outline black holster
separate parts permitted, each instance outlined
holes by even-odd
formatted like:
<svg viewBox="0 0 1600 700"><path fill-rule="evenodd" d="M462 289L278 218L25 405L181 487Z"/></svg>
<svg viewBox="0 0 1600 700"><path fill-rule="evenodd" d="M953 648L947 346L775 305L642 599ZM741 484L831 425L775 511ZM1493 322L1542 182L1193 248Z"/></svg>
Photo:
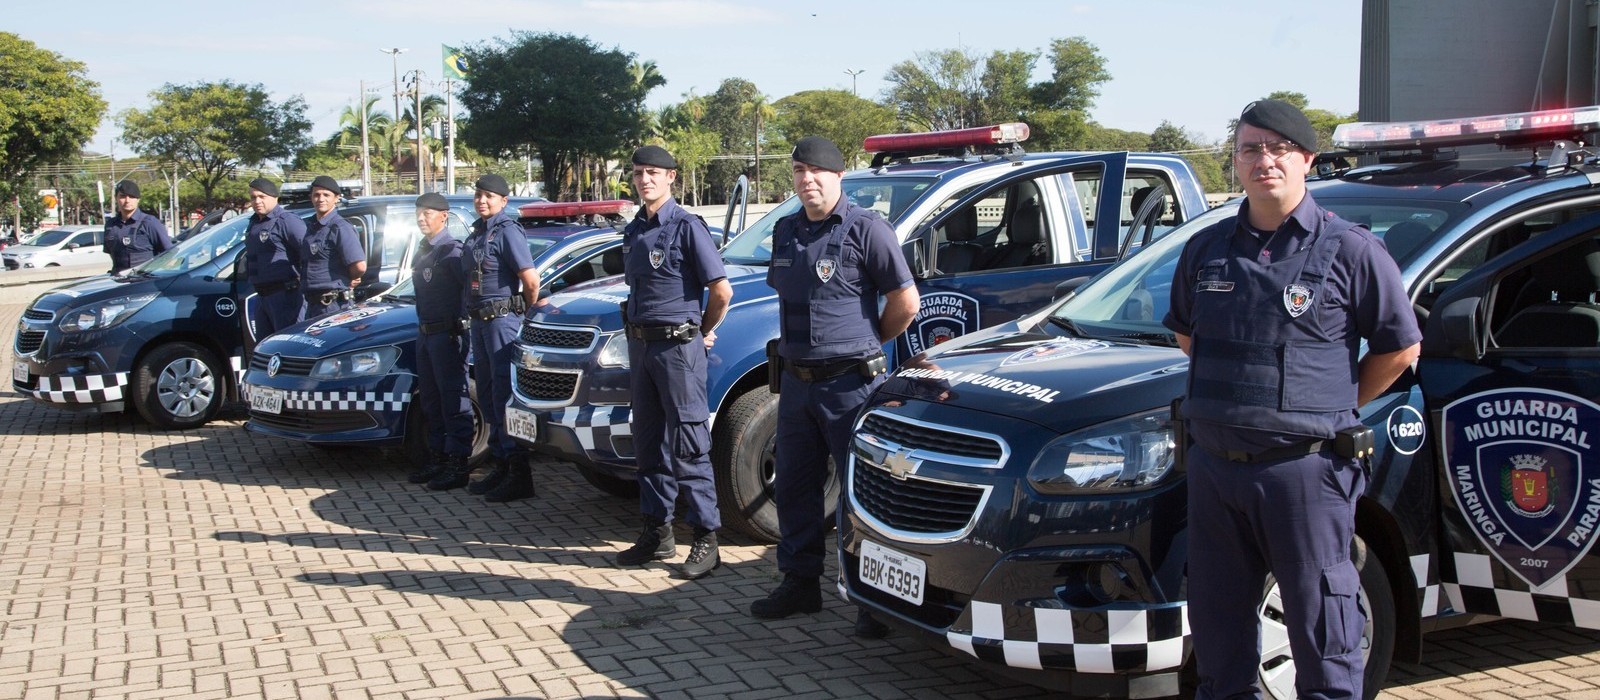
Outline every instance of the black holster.
<svg viewBox="0 0 1600 700"><path fill-rule="evenodd" d="M1334 441L1334 453L1341 458L1354 459L1365 459L1371 457L1375 449L1375 439L1373 430L1369 426L1361 425L1336 433Z"/></svg>
<svg viewBox="0 0 1600 700"><path fill-rule="evenodd" d="M778 353L779 339L771 339L766 344L767 374L769 392L773 394L780 394L783 370L783 359Z"/></svg>

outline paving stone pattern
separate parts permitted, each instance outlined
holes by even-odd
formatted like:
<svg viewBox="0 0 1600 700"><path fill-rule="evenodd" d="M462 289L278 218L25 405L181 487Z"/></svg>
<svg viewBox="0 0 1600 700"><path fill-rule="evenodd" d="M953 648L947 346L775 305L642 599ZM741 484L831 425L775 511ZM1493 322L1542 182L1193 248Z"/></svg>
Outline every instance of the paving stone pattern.
<svg viewBox="0 0 1600 700"><path fill-rule="evenodd" d="M637 533L636 503L599 494L562 461L539 462L540 498L507 505L487 504L460 491L436 493L403 482L406 469L393 456L364 450L322 450L246 432L237 411L202 429L177 434L154 430L131 414L82 415L39 405L0 391L0 648L0 698L717 698L1046 698L1046 692L986 673L974 663L902 636L866 643L850 636L853 610L830 595L823 613L762 624L743 611L777 582L772 548L729 537L721 570L700 582L674 579L667 564L618 570L609 559ZM1385 698L1600 698L1600 636L1549 625L1498 622L1430 637L1424 663L1396 668ZM37 289L0 289L0 329L11 329ZM0 362L9 377L10 350Z"/></svg>

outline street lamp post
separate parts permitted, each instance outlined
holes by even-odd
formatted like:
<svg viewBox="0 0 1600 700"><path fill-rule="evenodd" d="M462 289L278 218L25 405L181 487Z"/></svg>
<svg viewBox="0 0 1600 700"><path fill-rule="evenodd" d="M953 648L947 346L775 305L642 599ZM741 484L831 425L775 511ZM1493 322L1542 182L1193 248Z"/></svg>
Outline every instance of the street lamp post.
<svg viewBox="0 0 1600 700"><path fill-rule="evenodd" d="M843 71L852 77L852 94L853 96L857 95L857 84L856 80L858 75L864 72L864 69L853 70L847 69Z"/></svg>
<svg viewBox="0 0 1600 700"><path fill-rule="evenodd" d="M394 86L394 113L393 115L394 123L398 124L401 117L400 106L400 101L401 87L398 75L397 58L399 54L409 50L406 48L391 48L387 49L379 49L380 52L389 54L392 58L392 67Z"/></svg>

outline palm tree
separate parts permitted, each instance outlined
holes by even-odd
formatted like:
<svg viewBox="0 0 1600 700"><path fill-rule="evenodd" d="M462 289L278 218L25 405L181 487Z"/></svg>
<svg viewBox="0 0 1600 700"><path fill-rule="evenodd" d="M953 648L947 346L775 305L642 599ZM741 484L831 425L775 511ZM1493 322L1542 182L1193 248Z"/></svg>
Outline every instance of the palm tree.
<svg viewBox="0 0 1600 700"><path fill-rule="evenodd" d="M754 137L755 166L754 176L755 202L762 202L762 196L760 166L762 132L763 122L770 119L776 115L776 110L769 102L767 96L758 92L752 99L740 105L740 116L753 116L754 124Z"/></svg>
<svg viewBox="0 0 1600 700"><path fill-rule="evenodd" d="M347 106L341 113L339 119L340 130L334 136L334 144L342 149L361 150L362 141L362 117L353 106ZM374 96L368 96L365 100L365 113L368 138L370 142L377 143L379 132L388 128L392 121L391 117L384 111L373 109L379 98ZM370 153L362 155L370 156Z"/></svg>
<svg viewBox="0 0 1600 700"><path fill-rule="evenodd" d="M438 95L427 95L421 99L421 120L417 119L415 104L407 105L402 121L406 132L423 134L422 143L423 153L417 155L419 178L423 177L421 170L425 162L431 167L442 165L437 161L442 151L440 139L435 138L425 130L427 125L447 121L446 102L444 98Z"/></svg>

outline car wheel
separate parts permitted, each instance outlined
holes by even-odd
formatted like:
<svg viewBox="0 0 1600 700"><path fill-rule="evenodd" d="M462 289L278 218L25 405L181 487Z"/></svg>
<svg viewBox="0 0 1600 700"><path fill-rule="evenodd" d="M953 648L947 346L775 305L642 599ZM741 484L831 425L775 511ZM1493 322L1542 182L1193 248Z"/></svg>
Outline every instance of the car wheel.
<svg viewBox="0 0 1600 700"><path fill-rule="evenodd" d="M420 401L420 392L412 394L412 400L406 406L407 415L405 425L405 432L400 450L407 461L416 468L423 468L427 465L431 457L426 438L427 432ZM478 402L475 385L469 381L468 388L473 424L473 434L468 461L469 465L477 465L489 454L489 437Z"/></svg>
<svg viewBox="0 0 1600 700"><path fill-rule="evenodd" d="M180 430L198 427L210 421L220 411L225 387L218 363L211 352L195 343L175 342L158 347L146 355L135 370L133 403L140 415L155 426L169 430Z"/></svg>
<svg viewBox="0 0 1600 700"><path fill-rule="evenodd" d="M724 524L762 542L776 543L780 536L773 487L775 468L775 442L779 399L763 386L740 396L719 418L716 425L718 434L713 441L712 463L716 478L719 506ZM831 526L839 494L839 485L835 467L830 459L824 497L826 522Z"/></svg>
<svg viewBox="0 0 1600 700"><path fill-rule="evenodd" d="M638 481L618 477L603 473L594 467L580 463L574 464L586 482L605 493L616 497L637 499L639 494L639 485Z"/></svg>
<svg viewBox="0 0 1600 700"><path fill-rule="evenodd" d="M1392 589L1382 564L1358 536L1353 543L1351 557L1357 568L1361 586L1358 603L1366 619L1361 641L1364 666L1363 695L1369 700L1378 694L1392 660L1395 640L1396 615ZM1262 602L1258 609L1261 626L1259 683L1265 697L1281 700L1291 700L1296 697L1294 660L1290 649L1279 588L1275 579L1269 575Z"/></svg>

